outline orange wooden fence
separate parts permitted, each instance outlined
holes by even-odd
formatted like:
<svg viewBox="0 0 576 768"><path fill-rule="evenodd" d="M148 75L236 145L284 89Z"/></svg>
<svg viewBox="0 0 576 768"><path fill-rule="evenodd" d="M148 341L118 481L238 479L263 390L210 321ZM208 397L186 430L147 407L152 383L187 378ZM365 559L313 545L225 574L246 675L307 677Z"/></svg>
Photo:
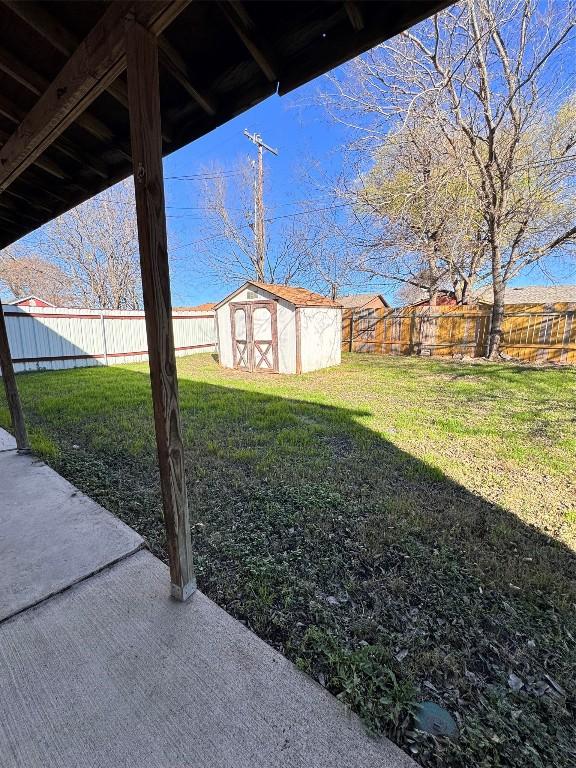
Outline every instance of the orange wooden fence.
<svg viewBox="0 0 576 768"><path fill-rule="evenodd" d="M487 353L490 325L491 307L478 308L437 306L422 308L406 308L391 310L379 310L343 311L343 350L383 354L461 356L481 357ZM576 304L563 304L547 305L506 305L501 349L506 354L527 362L551 362L576 364Z"/></svg>

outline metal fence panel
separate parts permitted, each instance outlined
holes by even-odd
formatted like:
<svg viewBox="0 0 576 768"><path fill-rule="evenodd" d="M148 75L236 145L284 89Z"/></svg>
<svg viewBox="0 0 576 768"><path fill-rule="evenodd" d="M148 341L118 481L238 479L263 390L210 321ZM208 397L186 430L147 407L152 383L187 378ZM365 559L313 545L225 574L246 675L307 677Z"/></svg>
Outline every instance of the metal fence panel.
<svg viewBox="0 0 576 768"><path fill-rule="evenodd" d="M142 311L94 310L7 306L4 311L10 347L16 371L51 370L94 365L108 365L148 360L145 317ZM215 350L217 338L214 313L186 311L173 313L173 323L176 354L181 356L198 352Z"/></svg>

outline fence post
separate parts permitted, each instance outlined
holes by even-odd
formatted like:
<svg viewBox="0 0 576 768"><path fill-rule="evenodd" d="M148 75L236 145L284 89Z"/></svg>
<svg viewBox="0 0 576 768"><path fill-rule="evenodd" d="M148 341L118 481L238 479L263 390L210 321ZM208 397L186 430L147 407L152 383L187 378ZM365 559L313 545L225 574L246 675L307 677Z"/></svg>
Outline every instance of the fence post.
<svg viewBox="0 0 576 768"><path fill-rule="evenodd" d="M539 331L538 342L540 346L536 353L536 360L539 362L544 362L548 361L550 354L550 349L546 346L550 341L552 323L548 313L553 313L555 309L554 304L550 304L543 307L544 312L542 316L542 320Z"/></svg>
<svg viewBox="0 0 576 768"><path fill-rule="evenodd" d="M107 345L105 327L105 320L104 313L100 313L102 340L104 358L104 362L105 366L108 366L108 360Z"/></svg>
<svg viewBox="0 0 576 768"><path fill-rule="evenodd" d="M492 327L492 313L491 309L488 315L488 319L486 333L484 357L488 357L490 349L490 339Z"/></svg>
<svg viewBox="0 0 576 768"><path fill-rule="evenodd" d="M18 451L22 453L28 453L30 449L22 407L14 371L2 304L0 300L0 370L2 374L5 391Z"/></svg>
<svg viewBox="0 0 576 768"><path fill-rule="evenodd" d="M563 346L560 353L560 362L567 362L569 352L568 348L570 344L571 334L574 315L574 310L568 309L565 316L564 329L562 337L562 344ZM567 307L576 306L568 304Z"/></svg>
<svg viewBox="0 0 576 768"><path fill-rule="evenodd" d="M350 319L349 342L349 352L353 352L353 344L354 322L354 310L352 310L351 313Z"/></svg>

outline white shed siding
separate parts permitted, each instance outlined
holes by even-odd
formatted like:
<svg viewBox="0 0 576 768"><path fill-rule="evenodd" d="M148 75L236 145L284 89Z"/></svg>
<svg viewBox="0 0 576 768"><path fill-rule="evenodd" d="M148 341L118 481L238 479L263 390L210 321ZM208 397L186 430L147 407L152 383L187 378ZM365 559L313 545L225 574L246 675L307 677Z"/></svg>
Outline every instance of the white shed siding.
<svg viewBox="0 0 576 768"><path fill-rule="evenodd" d="M227 303L216 310L216 314L218 334L218 352L220 364L225 367L233 368L233 356L232 347L231 328L230 305Z"/></svg>
<svg viewBox="0 0 576 768"><path fill-rule="evenodd" d="M278 373L293 374L297 372L296 305L286 299L276 296L273 291L274 286L270 286L270 292L259 286L251 284L231 296L216 311L219 340L219 357L221 365L225 367L234 367L232 342L230 304L265 300L274 302L276 306L278 355ZM337 365L341 362L341 309L328 306L299 306L298 311L300 315L302 372Z"/></svg>
<svg viewBox="0 0 576 768"><path fill-rule="evenodd" d="M233 357L231 331L230 303L248 303L252 301L271 300L275 301L277 308L278 352L278 369L280 373L295 373L296 367L295 317L293 305L281 299L277 298L255 285L236 294L216 311L217 317L220 351L219 349L220 363L225 367L233 367Z"/></svg>
<svg viewBox="0 0 576 768"><path fill-rule="evenodd" d="M302 372L312 371L318 369L331 366L339 365L341 361L341 338L342 314L341 309L328 307L302 307L301 311L301 350Z"/></svg>
<svg viewBox="0 0 576 768"><path fill-rule="evenodd" d="M295 311L294 307L281 299L277 299L278 349L279 364L278 367L280 373L296 373L296 334Z"/></svg>

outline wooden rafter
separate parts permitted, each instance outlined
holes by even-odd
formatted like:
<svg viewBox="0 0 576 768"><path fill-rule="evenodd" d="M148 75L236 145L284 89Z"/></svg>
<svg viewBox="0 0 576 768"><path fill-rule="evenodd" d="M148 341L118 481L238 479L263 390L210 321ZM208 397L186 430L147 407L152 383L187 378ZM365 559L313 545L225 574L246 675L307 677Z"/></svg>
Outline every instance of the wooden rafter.
<svg viewBox="0 0 576 768"><path fill-rule="evenodd" d="M0 199L4 200L9 197L22 202L24 207L25 206L29 209L34 208L40 211L44 211L51 215L53 212L53 207L46 205L41 202L14 191L11 187L10 189L6 190L4 194L0 196Z"/></svg>
<svg viewBox="0 0 576 768"><path fill-rule="evenodd" d="M48 80L28 66L21 62L5 49L0 49L0 69L29 91L36 96L40 96L50 85ZM76 120L82 128L100 140L109 141L113 139L113 133L104 123L92 115L85 113Z"/></svg>
<svg viewBox="0 0 576 768"><path fill-rule="evenodd" d="M266 77L271 82L276 82L279 78L274 55L268 50L266 45L258 36L255 24L243 5L239 0L224 0L218 3L225 17L243 43Z"/></svg>
<svg viewBox="0 0 576 768"><path fill-rule="evenodd" d="M188 5L187 0L150 0L145 3L117 2L110 5L102 17L75 51L53 82L43 90L37 102L0 152L0 190L4 189L41 155L72 122L79 121L86 109L116 78L126 65L124 33L124 20L132 13L142 25L158 34Z"/></svg>
<svg viewBox="0 0 576 768"><path fill-rule="evenodd" d="M60 179L64 179L68 178L67 174L64 171L56 162L45 156L35 159L35 165L42 170L54 177ZM10 137L10 135L0 130L0 143L5 144Z"/></svg>
<svg viewBox="0 0 576 768"><path fill-rule="evenodd" d="M106 164L94 156L84 152L80 149L71 141L62 136L52 145L59 151L78 162L83 166L87 167L103 178L107 178L109 174L109 170ZM23 111L0 94L0 114L16 125L20 124L26 115Z"/></svg>
<svg viewBox="0 0 576 768"><path fill-rule="evenodd" d="M2 195L0 198L0 208L4 209L4 213L8 212L12 212L17 215L18 218L24 218L34 222L36 220L35 216L28 211L18 207L7 195Z"/></svg>
<svg viewBox="0 0 576 768"><path fill-rule="evenodd" d="M80 44L80 40L55 18L41 3L30 0L26 2L18 2L14 0L2 0L2 3L52 45L57 50L69 58ZM127 109L128 103L126 84L116 81L106 90Z"/></svg>
<svg viewBox="0 0 576 768"><path fill-rule="evenodd" d="M363 30L365 25L364 16L358 4L352 0L345 0L344 5L347 16L354 30L359 31Z"/></svg>
<svg viewBox="0 0 576 768"><path fill-rule="evenodd" d="M160 36L158 40L160 59L163 66L181 85L187 92L200 106L207 114L212 115L216 114L217 107L215 99L210 95L194 86L186 64L182 57L164 37Z"/></svg>
<svg viewBox="0 0 576 768"><path fill-rule="evenodd" d="M40 3L29 0L25 2L18 2L14 0L1 0L1 2L45 39L56 49L68 57L72 55L81 41L65 27ZM119 78L108 86L106 90L114 99L126 109L128 109L128 97L126 84ZM169 130L163 130L163 139L168 142L172 140Z"/></svg>

